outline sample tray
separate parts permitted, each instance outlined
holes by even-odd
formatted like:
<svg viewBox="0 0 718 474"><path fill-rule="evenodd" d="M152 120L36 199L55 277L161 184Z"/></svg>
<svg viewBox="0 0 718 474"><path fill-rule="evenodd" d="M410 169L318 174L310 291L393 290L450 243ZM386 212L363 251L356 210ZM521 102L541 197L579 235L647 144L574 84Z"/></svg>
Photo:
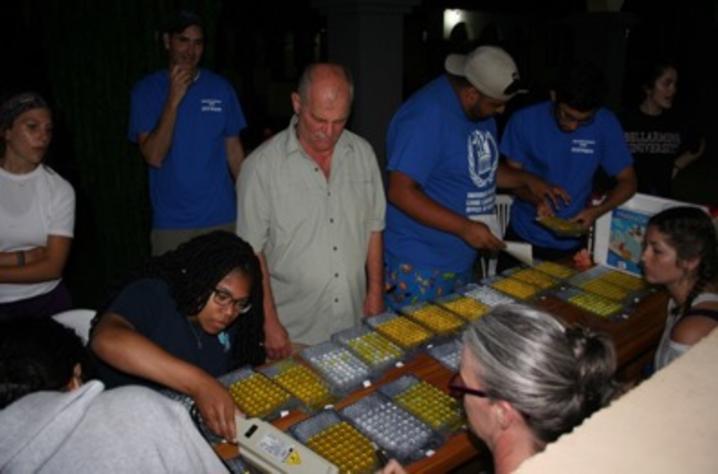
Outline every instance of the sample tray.
<svg viewBox="0 0 718 474"><path fill-rule="evenodd" d="M512 297L519 300L526 301L530 300L538 296L542 289L526 282L508 277L499 275L482 280L481 282Z"/></svg>
<svg viewBox="0 0 718 474"><path fill-rule="evenodd" d="M491 307L473 298L455 293L440 298L434 301L434 303L449 310L463 319L469 322L477 319L489 312Z"/></svg>
<svg viewBox="0 0 718 474"><path fill-rule="evenodd" d="M537 262L535 261L532 268L534 269L550 275L555 278L562 280L568 279L572 276L578 272L575 269L565 265L560 264L550 261L543 261Z"/></svg>
<svg viewBox="0 0 718 474"><path fill-rule="evenodd" d="M291 427L289 431L297 440L338 467L340 473L373 474L380 466L372 441L346 421L342 420L334 410L325 410Z"/></svg>
<svg viewBox="0 0 718 474"><path fill-rule="evenodd" d="M344 395L359 387L370 379L372 375L369 366L347 349L331 341L328 341L317 345L306 348L300 352L302 358L328 381L336 393Z"/></svg>
<svg viewBox="0 0 718 474"><path fill-rule="evenodd" d="M395 458L403 464L419 459L431 453L442 444L443 438L426 424L381 394L375 392L346 407L340 411L340 415L348 420L364 434L386 451L389 456Z"/></svg>
<svg viewBox="0 0 718 474"><path fill-rule="evenodd" d="M565 237L579 237L588 233L588 228L574 222L555 216L544 216L535 220L540 224L548 229L558 236Z"/></svg>
<svg viewBox="0 0 718 474"><path fill-rule="evenodd" d="M641 278L604 266L598 265L581 273L580 275L592 279L600 279L611 284L621 287L632 292L639 292L637 293L648 291L650 288L647 282Z"/></svg>
<svg viewBox="0 0 718 474"><path fill-rule="evenodd" d="M320 376L308 367L290 358L276 362L272 365L257 369L262 373L267 376L299 400L308 410L316 410L321 408L334 402L336 398L327 384Z"/></svg>
<svg viewBox="0 0 718 474"><path fill-rule="evenodd" d="M419 379L412 375L405 375L394 381L381 387L379 391L391 399L398 405L405 409L437 431L444 434L450 434L460 429L464 423L461 407L457 400L453 398L433 385Z"/></svg>
<svg viewBox="0 0 718 474"><path fill-rule="evenodd" d="M365 319L366 324L392 341L406 351L410 351L416 349L429 342L434 336L431 332L408 318L391 313L383 313Z"/></svg>
<svg viewBox="0 0 718 474"><path fill-rule="evenodd" d="M466 322L450 311L438 305L426 302L422 302L402 307L400 312L426 327L437 335L446 335L455 333L461 329Z"/></svg>
<svg viewBox="0 0 718 474"><path fill-rule="evenodd" d="M348 348L363 361L368 364L372 371L376 373L381 372L392 366L405 357L405 352L397 345L377 332L363 326L358 326L335 333L331 339Z"/></svg>
<svg viewBox="0 0 718 474"><path fill-rule="evenodd" d="M605 319L624 319L628 317L629 309L619 302L603 297L599 295L576 288L568 288L556 291L555 296L575 306Z"/></svg>
<svg viewBox="0 0 718 474"><path fill-rule="evenodd" d="M507 304L516 303L516 300L490 287L472 283L458 290L458 293L477 300L490 307L496 306L500 304Z"/></svg>
<svg viewBox="0 0 718 474"><path fill-rule="evenodd" d="M242 413L248 416L270 420L280 416L290 409L296 407L296 401L292 398L291 394L264 375L247 367L227 373L217 380L227 387L233 399Z"/></svg>
<svg viewBox="0 0 718 474"><path fill-rule="evenodd" d="M548 289L557 286L560 282L560 280L555 278L548 274L530 267L519 266L505 271L501 275L508 277L527 283L542 290Z"/></svg>
<svg viewBox="0 0 718 474"><path fill-rule="evenodd" d="M435 359L448 369L454 372L458 372L461 354L462 344L461 340L459 338L455 338L444 343L430 347L427 350L430 356Z"/></svg>

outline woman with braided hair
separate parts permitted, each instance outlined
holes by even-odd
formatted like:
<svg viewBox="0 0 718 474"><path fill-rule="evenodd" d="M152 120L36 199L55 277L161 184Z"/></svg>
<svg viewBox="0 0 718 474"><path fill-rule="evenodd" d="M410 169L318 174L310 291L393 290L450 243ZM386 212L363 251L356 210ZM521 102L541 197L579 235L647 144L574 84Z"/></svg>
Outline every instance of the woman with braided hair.
<svg viewBox="0 0 718 474"><path fill-rule="evenodd" d="M608 403L617 393L618 386L613 379L616 364L614 347L607 337L580 327L567 328L551 315L524 305L499 305L485 316L470 325L464 333L460 370L450 384L450 390L463 397L463 403L471 430L486 443L492 453L495 473L501 474L515 471L523 461L544 449L545 445L555 440L562 434L570 431L585 418ZM392 461L383 469L385 474L404 472L396 462Z"/></svg>
<svg viewBox="0 0 718 474"><path fill-rule="evenodd" d="M100 377L108 387L131 384L142 384L157 388L169 388L188 395L194 400L204 420L212 431L228 439L234 439L235 432L234 423L235 406L228 391L215 378L243 364L258 364L264 362L264 351L260 344L263 339L262 285L259 263L251 247L233 233L217 231L193 239L174 250L155 258L96 315L89 345L98 359L98 370Z"/></svg>
<svg viewBox="0 0 718 474"><path fill-rule="evenodd" d="M718 326L718 293L716 285L716 277L718 273L718 262L716 230L709 216L698 208L682 206L665 210L653 216L648 223L642 257L644 276L649 283L664 285L670 296L667 311L667 322L655 356L655 370L661 369L688 350L693 345L712 331Z"/></svg>

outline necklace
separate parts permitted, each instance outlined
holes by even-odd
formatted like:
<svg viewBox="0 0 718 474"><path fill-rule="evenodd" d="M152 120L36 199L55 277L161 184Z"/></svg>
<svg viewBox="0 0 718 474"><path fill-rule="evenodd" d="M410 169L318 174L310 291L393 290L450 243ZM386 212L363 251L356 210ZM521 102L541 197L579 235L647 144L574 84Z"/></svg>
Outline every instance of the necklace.
<svg viewBox="0 0 718 474"><path fill-rule="evenodd" d="M202 349L202 344L200 336L197 332L195 328L195 322L190 319L188 322L191 330L195 338L197 345L198 349Z"/></svg>

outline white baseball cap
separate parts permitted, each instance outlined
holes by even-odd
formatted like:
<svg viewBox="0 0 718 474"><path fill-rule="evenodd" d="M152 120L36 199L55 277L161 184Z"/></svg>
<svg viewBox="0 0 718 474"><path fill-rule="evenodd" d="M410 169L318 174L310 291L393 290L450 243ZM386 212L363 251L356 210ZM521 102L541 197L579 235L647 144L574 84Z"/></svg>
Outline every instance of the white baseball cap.
<svg viewBox="0 0 718 474"><path fill-rule="evenodd" d="M467 55L451 54L445 59L445 70L454 75L464 77L483 94L495 99L507 101L517 94L529 92L521 82L517 66L509 54L501 48L492 46L480 46Z"/></svg>

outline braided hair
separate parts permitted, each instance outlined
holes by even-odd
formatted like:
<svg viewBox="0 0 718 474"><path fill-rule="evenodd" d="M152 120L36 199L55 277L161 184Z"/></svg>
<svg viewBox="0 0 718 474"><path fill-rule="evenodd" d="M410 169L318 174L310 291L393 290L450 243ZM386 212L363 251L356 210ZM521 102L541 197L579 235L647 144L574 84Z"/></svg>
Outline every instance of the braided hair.
<svg viewBox="0 0 718 474"><path fill-rule="evenodd" d="M648 227L653 226L666 237L668 244L675 249L677 258L681 260L688 260L699 259L699 264L695 272L695 282L684 304L675 310L684 314L689 310L696 297L709 285L714 282L718 273L718 241L715 228L710 218L705 212L698 208L685 206L670 208L652 216L648 222Z"/></svg>
<svg viewBox="0 0 718 474"><path fill-rule="evenodd" d="M25 395L42 390L62 390L67 386L74 374L75 365L80 364L83 379L91 378L92 372L89 356L80 339L74 331L51 319L34 319L22 318L0 323L0 410Z"/></svg>
<svg viewBox="0 0 718 474"><path fill-rule="evenodd" d="M165 281L176 304L178 312L188 318L195 316L202 310L219 282L228 274L237 270L251 279L250 303L251 307L249 312L240 316L233 324L237 325L236 337L232 344L233 350L233 367L247 364L258 365L265 361L265 353L261 344L264 338L263 329L264 314L263 307L262 275L259 261L250 245L233 233L225 231L215 231L200 236L180 245L177 249L150 259L139 271L135 272L113 291L105 304L98 312L93 321L93 328L122 288L133 281L144 278L155 278Z"/></svg>
<svg viewBox="0 0 718 474"><path fill-rule="evenodd" d="M609 337L581 327L565 328L555 317L522 304L498 305L489 313L470 325L464 334L464 343L478 362L481 371L477 375L491 399L507 401L521 414L534 435L538 449L574 428L585 418L608 403L617 395L620 388L613 378L616 366L615 351Z"/></svg>

